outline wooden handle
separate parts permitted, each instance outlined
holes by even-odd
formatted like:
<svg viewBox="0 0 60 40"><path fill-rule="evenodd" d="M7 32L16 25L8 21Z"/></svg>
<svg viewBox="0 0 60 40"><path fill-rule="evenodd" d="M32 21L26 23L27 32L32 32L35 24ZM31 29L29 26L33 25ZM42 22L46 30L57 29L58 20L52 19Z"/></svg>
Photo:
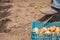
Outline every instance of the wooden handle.
<svg viewBox="0 0 60 40"><path fill-rule="evenodd" d="M53 14L50 18L43 22L47 23L54 15Z"/></svg>

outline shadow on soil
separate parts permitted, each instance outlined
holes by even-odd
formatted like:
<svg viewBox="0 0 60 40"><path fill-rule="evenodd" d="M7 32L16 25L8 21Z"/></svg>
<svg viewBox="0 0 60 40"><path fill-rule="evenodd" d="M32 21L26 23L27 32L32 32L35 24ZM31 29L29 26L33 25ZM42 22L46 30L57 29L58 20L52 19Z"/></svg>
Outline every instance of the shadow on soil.
<svg viewBox="0 0 60 40"><path fill-rule="evenodd" d="M10 30L11 29L6 29L7 24L6 26L6 24L12 20L8 19L5 19L1 21L0 22L0 33L3 32L9 32Z"/></svg>
<svg viewBox="0 0 60 40"><path fill-rule="evenodd" d="M5 18L11 15L11 12L8 10L13 6L11 4L5 5L7 4L2 5L1 3L0 8L0 33L5 32L6 33L11 31L11 29L7 29L7 23L10 22L12 21L8 18ZM2 3L3 3L3 2L2 1ZM1 19L2 19L2 20L1 21Z"/></svg>
<svg viewBox="0 0 60 40"><path fill-rule="evenodd" d="M0 4L1 2L4 3L11 3L13 1L11 0L0 0Z"/></svg>
<svg viewBox="0 0 60 40"><path fill-rule="evenodd" d="M7 4L1 4L0 6L0 10L7 10L11 8L13 6L11 4L5 5Z"/></svg>

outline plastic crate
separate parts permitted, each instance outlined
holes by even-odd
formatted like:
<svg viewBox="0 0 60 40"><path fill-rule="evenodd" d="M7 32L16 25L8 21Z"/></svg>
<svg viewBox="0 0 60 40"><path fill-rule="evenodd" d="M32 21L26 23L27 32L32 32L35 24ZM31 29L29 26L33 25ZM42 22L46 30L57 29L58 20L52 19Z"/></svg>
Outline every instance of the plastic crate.
<svg viewBox="0 0 60 40"><path fill-rule="evenodd" d="M59 33L53 34L36 34L33 29L36 27L40 29L43 27L51 27L49 26L55 25L56 27L60 27L60 22L48 22L46 25L45 22L38 22L33 20L32 22L31 35L31 40L60 40L60 33L58 34ZM46 26L44 26L44 25L45 25Z"/></svg>

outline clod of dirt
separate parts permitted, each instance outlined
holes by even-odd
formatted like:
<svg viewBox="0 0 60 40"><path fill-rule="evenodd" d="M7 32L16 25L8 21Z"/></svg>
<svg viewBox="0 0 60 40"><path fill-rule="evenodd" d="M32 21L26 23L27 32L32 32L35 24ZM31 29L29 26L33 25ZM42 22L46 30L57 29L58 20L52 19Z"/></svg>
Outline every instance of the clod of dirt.
<svg viewBox="0 0 60 40"><path fill-rule="evenodd" d="M8 29L4 30L5 33L7 33L11 31L11 29Z"/></svg>

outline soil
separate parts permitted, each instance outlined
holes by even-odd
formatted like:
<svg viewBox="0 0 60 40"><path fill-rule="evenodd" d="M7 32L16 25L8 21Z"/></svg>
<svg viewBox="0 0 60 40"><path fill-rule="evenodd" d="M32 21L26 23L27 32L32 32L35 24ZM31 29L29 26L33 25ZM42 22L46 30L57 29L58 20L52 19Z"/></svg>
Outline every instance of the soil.
<svg viewBox="0 0 60 40"><path fill-rule="evenodd" d="M9 11L11 15L10 15L4 18L8 19L7 21L8 21L7 23L4 24L7 26L4 27L5 29L5 31L0 33L0 40L31 40L31 32L30 34L31 24L32 20L37 20L44 16L45 15L41 13L40 10L37 9L37 10L33 8L38 4L39 4L44 7L47 6L51 5L50 4L50 0L13 0L12 4L11 2L10 4L11 4L9 8L8 7L8 11ZM3 27L1 30L4 30ZM8 4L10 3L6 3L4 4ZM11 30L6 30L9 29ZM11 19L9 20L11 21L9 21L8 20ZM12 6L11 7L11 5L12 5ZM2 20L2 19L1 18L1 20ZM4 22L3 21L3 23L4 23Z"/></svg>

